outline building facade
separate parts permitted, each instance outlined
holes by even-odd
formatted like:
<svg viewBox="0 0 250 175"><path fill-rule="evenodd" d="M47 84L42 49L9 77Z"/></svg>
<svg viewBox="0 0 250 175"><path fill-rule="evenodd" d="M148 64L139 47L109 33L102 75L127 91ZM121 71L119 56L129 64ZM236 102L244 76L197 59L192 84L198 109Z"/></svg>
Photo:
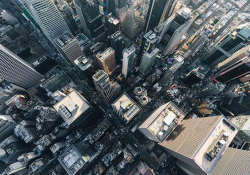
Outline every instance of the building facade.
<svg viewBox="0 0 250 175"><path fill-rule="evenodd" d="M30 88L39 84L41 79L43 78L43 76L35 70L23 60L19 57L6 48L1 45L0 46L0 76L2 79L6 79L8 81L25 89L26 89Z"/></svg>

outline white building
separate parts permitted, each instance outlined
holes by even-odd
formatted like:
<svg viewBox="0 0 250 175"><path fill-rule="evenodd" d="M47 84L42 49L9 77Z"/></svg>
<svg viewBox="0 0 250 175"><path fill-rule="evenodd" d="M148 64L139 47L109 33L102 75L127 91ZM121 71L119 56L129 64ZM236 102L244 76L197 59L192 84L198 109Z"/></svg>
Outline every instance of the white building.
<svg viewBox="0 0 250 175"><path fill-rule="evenodd" d="M38 24L42 31L52 44L54 44L53 40L67 31L71 34L70 30L65 22L63 17L60 12L55 5L52 0L20 0L23 5L30 15L36 22Z"/></svg>
<svg viewBox="0 0 250 175"><path fill-rule="evenodd" d="M70 91L67 95L66 97L65 97L60 101L54 105L54 109L56 110L63 119L67 125L76 125L80 123L86 119L93 111L93 109L89 103L80 93L73 89L70 89Z"/></svg>
<svg viewBox="0 0 250 175"><path fill-rule="evenodd" d="M165 104L156 109L139 127L139 131L146 137L157 142L163 142L172 132L183 119L185 115L182 110L181 110L171 102L169 102Z"/></svg>
<svg viewBox="0 0 250 175"><path fill-rule="evenodd" d="M135 117L137 113L141 110L140 106L135 103L135 102L125 93L117 99L112 105L113 108L116 113L123 118L124 118L127 123L134 117Z"/></svg>
<svg viewBox="0 0 250 175"><path fill-rule="evenodd" d="M233 139L239 130L232 124L223 116L213 116L211 117L200 118L183 120L170 136L162 143L159 144L164 147L169 154L180 160L178 164L187 174L203 175L210 174Z"/></svg>
<svg viewBox="0 0 250 175"><path fill-rule="evenodd" d="M157 49L156 47L151 53L145 52L147 53L144 53L140 66L140 72L144 74L145 74L149 71L150 71L152 67L154 64L156 57L156 56L159 51L158 47Z"/></svg>
<svg viewBox="0 0 250 175"><path fill-rule="evenodd" d="M123 54L123 58L122 73L123 74L126 79L127 77L130 73L133 68L135 56L135 48L133 47L129 47L131 48L126 49Z"/></svg>
<svg viewBox="0 0 250 175"><path fill-rule="evenodd" d="M78 58L84 55L81 49L77 39L73 37L74 36L67 32L64 33L58 37L54 39L54 43L59 47L56 48L59 48L61 52L64 56L64 57L66 56L74 65L74 61Z"/></svg>
<svg viewBox="0 0 250 175"><path fill-rule="evenodd" d="M191 10L187 8L183 8L176 14L167 19L161 26L161 31L159 43L161 42L162 44L166 46L164 50L164 55L166 55L178 45L182 37L187 31L193 22L194 19L191 16Z"/></svg>

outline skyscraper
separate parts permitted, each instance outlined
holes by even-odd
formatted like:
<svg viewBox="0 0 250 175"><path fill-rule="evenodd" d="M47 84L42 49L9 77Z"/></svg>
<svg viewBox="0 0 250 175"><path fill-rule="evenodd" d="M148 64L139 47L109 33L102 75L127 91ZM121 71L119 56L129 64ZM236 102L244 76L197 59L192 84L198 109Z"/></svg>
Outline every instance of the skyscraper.
<svg viewBox="0 0 250 175"><path fill-rule="evenodd" d="M162 142L167 139L177 126L183 119L185 117L185 113L180 109L172 102L169 102L157 108L139 127L139 131L146 137L157 142Z"/></svg>
<svg viewBox="0 0 250 175"><path fill-rule="evenodd" d="M98 59L99 67L101 68L108 74L112 74L112 73L116 68L115 51L110 47L108 48L103 52L96 55L97 61Z"/></svg>
<svg viewBox="0 0 250 175"><path fill-rule="evenodd" d="M179 12L168 19L160 26L161 31L160 35L160 39L158 43L161 43L164 47L165 45L164 54L165 55L166 55L177 46L180 41L182 37L187 31L191 25L193 21L193 19L191 16L191 10L187 8L184 8L179 11Z"/></svg>
<svg viewBox="0 0 250 175"><path fill-rule="evenodd" d="M183 120L170 136L167 139L167 140L159 144L171 155L180 160L178 164L186 173L191 174L196 174L203 175L210 174L213 169L237 133L238 129L222 116L214 116L210 117L191 119Z"/></svg>
<svg viewBox="0 0 250 175"><path fill-rule="evenodd" d="M159 50L160 49L156 48L150 53L148 53L146 52L143 56L143 58L140 65L140 71L144 74L145 74L150 71L152 67L154 64L156 56Z"/></svg>
<svg viewBox="0 0 250 175"><path fill-rule="evenodd" d="M250 46L245 46L247 47L243 48L224 61L219 64L218 64L217 68L220 69L218 73L215 75L215 79L223 83L227 83L236 79L246 76L250 74Z"/></svg>
<svg viewBox="0 0 250 175"><path fill-rule="evenodd" d="M130 43L128 39L123 35L121 31L119 31L115 32L112 36L111 34L111 46L115 51L115 55L117 65L118 64L120 64L123 57L123 51Z"/></svg>
<svg viewBox="0 0 250 175"><path fill-rule="evenodd" d="M116 82L110 81L110 80L108 76L103 70L99 70L96 74L93 75L93 80L97 90L100 94L104 101L108 104L110 104L120 95L121 91L121 86Z"/></svg>
<svg viewBox="0 0 250 175"><path fill-rule="evenodd" d="M26 89L30 88L39 84L43 76L40 74L24 61L19 57L1 45L0 46L0 77L14 84Z"/></svg>
<svg viewBox="0 0 250 175"><path fill-rule="evenodd" d="M131 47L125 50L124 50L123 54L123 58L122 73L123 74L125 78L127 78L131 72L134 66L135 53L135 49L132 45Z"/></svg>
<svg viewBox="0 0 250 175"><path fill-rule="evenodd" d="M163 23L164 21L170 17L175 13L181 8L182 2L177 0L168 0L165 5L162 15L160 20L159 25Z"/></svg>
<svg viewBox="0 0 250 175"><path fill-rule="evenodd" d="M115 5L114 3L112 0L109 0L110 4L114 4L115 6L115 14L117 18L122 22L120 23L123 23L126 15L126 0L115 0Z"/></svg>
<svg viewBox="0 0 250 175"><path fill-rule="evenodd" d="M154 32L150 30L149 32L148 32L143 36L141 46L138 57L140 57L146 52L150 53L156 48L159 38Z"/></svg>
<svg viewBox="0 0 250 175"><path fill-rule="evenodd" d="M148 30L152 30L159 24L164 8L167 2L168 4L169 2L169 0L153 0L152 3L148 18L146 29L145 31L147 32Z"/></svg>
<svg viewBox="0 0 250 175"><path fill-rule="evenodd" d="M108 35L110 36L116 32L120 30L120 25L121 27L120 21L112 16L112 14L107 14L109 15L105 16L105 23L106 27L108 30Z"/></svg>
<svg viewBox="0 0 250 175"><path fill-rule="evenodd" d="M146 21L146 17L148 9L146 5L145 4L145 8L143 5L140 9L130 8L129 8L125 17L123 25L123 30L126 35L131 39L134 39L143 29Z"/></svg>
<svg viewBox="0 0 250 175"><path fill-rule="evenodd" d="M71 33L69 28L64 20L64 19L60 12L55 5L51 0L20 0L23 5L33 20L35 20L44 34L49 40L53 45L54 43L54 39L66 32L67 32Z"/></svg>
<svg viewBox="0 0 250 175"><path fill-rule="evenodd" d="M66 3L60 8L62 9L60 9L63 15L63 17L68 26L70 30L74 35L75 37L77 30L78 32L78 27L75 20L73 16L72 9L71 11L70 7L68 3Z"/></svg>
<svg viewBox="0 0 250 175"><path fill-rule="evenodd" d="M245 150L241 150L232 148L227 148L227 149L213 170L212 169L211 175L217 175L228 174L226 175L233 174L231 175L236 174L241 175L250 174L250 169L248 168L250 165L248 160L250 159L250 152Z"/></svg>
<svg viewBox="0 0 250 175"><path fill-rule="evenodd" d="M250 30L248 27L244 27L242 28L236 29L236 30L230 33L223 38L217 43L213 47L209 52L207 55L202 58L202 61L206 64L212 69L219 63L222 62L232 55L234 53L240 49L244 47L249 44L250 38Z"/></svg>
<svg viewBox="0 0 250 175"><path fill-rule="evenodd" d="M75 7L80 19L81 24L85 34L91 39L96 42L101 42L105 41L106 37L103 23L100 15L99 8L98 0L90 0L92 1L86 0L75 0Z"/></svg>
<svg viewBox="0 0 250 175"><path fill-rule="evenodd" d="M54 39L54 42L60 50L64 57L67 57L74 65L74 61L78 58L84 55L79 45L77 38L74 38L70 33L66 32L65 33Z"/></svg>
<svg viewBox="0 0 250 175"><path fill-rule="evenodd" d="M78 125L83 122L89 122L91 117L90 117L94 110L93 108L85 98L77 91L73 89L70 89L69 92L66 97L65 97L57 103L54 105L54 109L57 111L64 121L68 126L74 126Z"/></svg>

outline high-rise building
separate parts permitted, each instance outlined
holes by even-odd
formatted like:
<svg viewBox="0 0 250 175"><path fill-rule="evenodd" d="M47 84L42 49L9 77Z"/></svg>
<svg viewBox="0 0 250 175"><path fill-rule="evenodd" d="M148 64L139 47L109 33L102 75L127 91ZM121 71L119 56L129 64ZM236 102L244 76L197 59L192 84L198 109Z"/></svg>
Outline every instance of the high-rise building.
<svg viewBox="0 0 250 175"><path fill-rule="evenodd" d="M203 3L205 2L201 0L190 0L189 4L195 9Z"/></svg>
<svg viewBox="0 0 250 175"><path fill-rule="evenodd" d="M105 23L108 30L108 35L110 36L116 32L120 30L120 25L121 27L120 21L112 16L112 14L108 14L110 15L107 15L105 20L107 21Z"/></svg>
<svg viewBox="0 0 250 175"><path fill-rule="evenodd" d="M144 35L142 39L141 46L139 53L138 57L139 56L140 57L146 52L150 53L156 48L159 38L154 32L150 30L149 32Z"/></svg>
<svg viewBox="0 0 250 175"><path fill-rule="evenodd" d="M172 134L162 143L159 144L171 155L181 161L177 164L188 174L194 174L205 175L211 173L225 151L239 130L232 124L223 116L214 116L212 117L200 118L183 120L176 128Z"/></svg>
<svg viewBox="0 0 250 175"><path fill-rule="evenodd" d="M250 75L250 46L245 46L247 47L243 48L235 53L230 57L224 61L218 64L217 69L219 69L219 71L216 75L215 73L215 79L223 83L227 83L239 78L244 77Z"/></svg>
<svg viewBox="0 0 250 175"><path fill-rule="evenodd" d="M130 122L136 115L141 109L139 105L138 105L133 101L131 97L130 97L125 93L116 100L112 103L113 110L121 117L126 121L126 123Z"/></svg>
<svg viewBox="0 0 250 175"><path fill-rule="evenodd" d="M191 15L191 10L187 8L183 8L176 14L167 19L160 27L161 32L160 33L160 39L158 43L161 43L164 47L165 45L164 54L165 55L167 54L176 47L180 41L182 37L187 31L191 25L193 21L193 19Z"/></svg>
<svg viewBox="0 0 250 175"><path fill-rule="evenodd" d="M154 141L158 142L162 142L167 139L177 126L183 119L185 117L185 113L180 109L172 102L169 102L157 108L139 127L139 131L146 137Z"/></svg>
<svg viewBox="0 0 250 175"><path fill-rule="evenodd" d="M76 38L78 41L78 43L81 49L85 55L89 54L90 53L90 49L94 44L89 38L82 33L81 33L79 34L78 34Z"/></svg>
<svg viewBox="0 0 250 175"><path fill-rule="evenodd" d="M137 9L129 8L125 17L123 25L123 30L126 35L131 39L133 39L143 30L145 22L145 17L142 11L138 11Z"/></svg>
<svg viewBox="0 0 250 175"><path fill-rule="evenodd" d="M110 81L110 80L108 76L103 70L99 70L96 74L93 75L93 80L97 90L100 94L103 99L106 103L110 104L120 95L121 91L121 86L116 82Z"/></svg>
<svg viewBox="0 0 250 175"><path fill-rule="evenodd" d="M30 88L39 84L43 76L34 69L23 60L19 57L6 48L1 45L0 46L0 78L5 79L10 82L25 89L26 89Z"/></svg>
<svg viewBox="0 0 250 175"><path fill-rule="evenodd" d="M32 19L37 23L44 34L49 40L53 45L54 43L54 39L58 37L64 33L67 32L71 33L69 28L64 20L64 19L60 12L55 5L52 0L20 0L23 5L25 9L29 14Z"/></svg>
<svg viewBox="0 0 250 175"><path fill-rule="evenodd" d="M250 165L248 159L249 161L250 156L250 152L245 150L241 150L232 148L227 148L221 159L219 161L213 170L212 169L211 175L216 175L229 174L233 175L234 174L242 175L249 174L250 172L250 168L249 170Z"/></svg>
<svg viewBox="0 0 250 175"><path fill-rule="evenodd" d="M168 0L153 0L151 6L148 18L146 29L145 31L147 32L149 30L154 30L155 27L159 25L160 20L165 7L166 3L170 3L169 2Z"/></svg>
<svg viewBox="0 0 250 175"><path fill-rule="evenodd" d="M24 173L24 174L28 172L26 171L25 170L26 167L19 162L14 162L16 163L11 164L7 167L3 173L5 175L7 175L22 172L20 173Z"/></svg>
<svg viewBox="0 0 250 175"><path fill-rule="evenodd" d="M192 38L192 39L188 41L188 50L191 54L192 55L193 55L202 48L208 39L207 36L203 35L205 34L200 34L198 35L197 35L193 37Z"/></svg>
<svg viewBox="0 0 250 175"><path fill-rule="evenodd" d="M96 55L97 61L98 59L99 67L102 69L108 74L112 74L112 73L116 68L115 51L110 47L108 48L103 52Z"/></svg>
<svg viewBox="0 0 250 175"><path fill-rule="evenodd" d="M60 9L63 15L63 17L68 26L70 30L74 35L75 37L77 30L78 32L78 27L76 23L75 18L73 16L72 10L69 5L68 3L65 3Z"/></svg>
<svg viewBox="0 0 250 175"><path fill-rule="evenodd" d="M64 98L54 105L54 108L59 114L68 126L74 126L78 125L83 122L85 122L89 120L89 116L93 113L94 109L93 108L89 103L80 93L73 89L70 89L68 94Z"/></svg>
<svg viewBox="0 0 250 175"><path fill-rule="evenodd" d="M122 73L126 79L129 76L134 67L135 52L135 48L132 46L130 47L129 48L124 50L123 54L123 58Z"/></svg>
<svg viewBox="0 0 250 175"><path fill-rule="evenodd" d="M63 55L63 56L67 58L74 64L74 61L78 58L84 55L79 45L78 40L71 35L72 34L65 32L67 33L65 33L54 39L54 42L60 50L59 50Z"/></svg>
<svg viewBox="0 0 250 175"><path fill-rule="evenodd" d="M144 75L145 74L150 71L152 67L154 64L156 57L156 56L159 51L158 47L157 49L156 47L151 53L145 52L147 53L144 53L140 66L140 73L141 71Z"/></svg>
<svg viewBox="0 0 250 175"><path fill-rule="evenodd" d="M165 4L164 9L161 16L159 24L160 25L167 19L172 15L173 15L175 11L179 9L178 6L178 0L168 0Z"/></svg>
<svg viewBox="0 0 250 175"><path fill-rule="evenodd" d="M121 31L119 31L115 32L112 36L111 34L111 46L115 51L115 55L117 65L118 64L120 64L123 57L123 50L129 45L130 41L123 35Z"/></svg>
<svg viewBox="0 0 250 175"><path fill-rule="evenodd" d="M83 28L85 34L91 39L95 42L101 42L105 41L106 37L104 26L102 22L102 21L99 10L99 5L98 0L90 0L92 1L86 0L75 0L75 8L79 16L82 28Z"/></svg>
<svg viewBox="0 0 250 175"><path fill-rule="evenodd" d="M240 29L237 29L224 37L217 43L215 45L209 52L206 56L202 58L202 61L206 64L212 69L219 63L224 61L225 60L240 49L244 47L249 44L250 38L250 30L248 27L244 27Z"/></svg>

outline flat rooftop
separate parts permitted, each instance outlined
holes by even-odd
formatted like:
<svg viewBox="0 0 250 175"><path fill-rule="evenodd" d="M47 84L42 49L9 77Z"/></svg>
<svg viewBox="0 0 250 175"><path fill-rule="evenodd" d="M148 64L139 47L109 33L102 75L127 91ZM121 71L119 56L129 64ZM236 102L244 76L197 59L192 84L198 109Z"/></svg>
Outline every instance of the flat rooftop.
<svg viewBox="0 0 250 175"><path fill-rule="evenodd" d="M238 33L239 35L246 39L250 38L250 29L247 27L243 27Z"/></svg>
<svg viewBox="0 0 250 175"><path fill-rule="evenodd" d="M181 110L171 102L169 102L161 106L152 113L148 118L140 127L141 128L146 128L156 137L162 142L169 136L176 127L183 119L185 116L184 112Z"/></svg>
<svg viewBox="0 0 250 175"><path fill-rule="evenodd" d="M54 40L54 41L58 46L62 48L66 45L67 45L67 43L71 42L74 38L71 34L66 32L67 33L65 33L57 38L55 39Z"/></svg>
<svg viewBox="0 0 250 175"><path fill-rule="evenodd" d="M112 105L112 106L116 112L120 115L128 122L141 110L140 106L135 103L125 92L124 94L117 99Z"/></svg>
<svg viewBox="0 0 250 175"><path fill-rule="evenodd" d="M88 69L90 66L91 68L91 64L88 58L84 56L80 56L82 57L77 58L74 62L78 67L80 70L84 71Z"/></svg>
<svg viewBox="0 0 250 175"><path fill-rule="evenodd" d="M92 108L88 102L80 93L73 89L72 89L67 96L62 99L61 101L54 105L54 109L57 111L66 123L66 124L70 125L76 120L83 114L85 113L89 115L91 108ZM86 115L83 116L86 117Z"/></svg>

